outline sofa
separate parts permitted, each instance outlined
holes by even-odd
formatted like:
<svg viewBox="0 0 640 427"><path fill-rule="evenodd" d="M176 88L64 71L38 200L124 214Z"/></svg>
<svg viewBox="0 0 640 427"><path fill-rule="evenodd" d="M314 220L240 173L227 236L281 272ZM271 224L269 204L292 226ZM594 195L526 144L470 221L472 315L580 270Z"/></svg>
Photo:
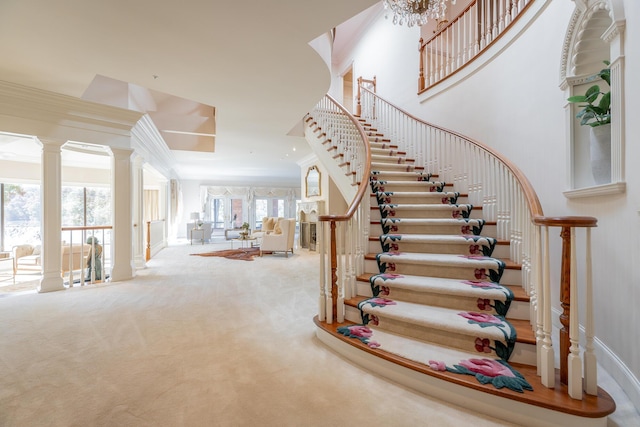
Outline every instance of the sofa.
<svg viewBox="0 0 640 427"><path fill-rule="evenodd" d="M284 252L287 258L289 250L293 255L293 250L295 230L296 220L292 218L279 218L272 231L264 234L260 246L260 255L262 256L264 252Z"/></svg>
<svg viewBox="0 0 640 427"><path fill-rule="evenodd" d="M14 261L14 272L21 270L36 270L40 271L42 269L41 256L41 245L37 245L24 244L12 247L12 254ZM64 244L61 248L62 274L67 273L70 269L79 270L86 267L85 261L91 246L87 244L75 244L72 246Z"/></svg>

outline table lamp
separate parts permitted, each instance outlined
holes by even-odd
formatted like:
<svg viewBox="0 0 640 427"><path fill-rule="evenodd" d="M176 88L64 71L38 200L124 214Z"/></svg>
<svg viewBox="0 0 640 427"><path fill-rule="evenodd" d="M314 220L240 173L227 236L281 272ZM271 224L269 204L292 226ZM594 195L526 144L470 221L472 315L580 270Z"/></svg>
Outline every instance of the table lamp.
<svg viewBox="0 0 640 427"><path fill-rule="evenodd" d="M192 212L190 215L190 219L193 220L194 224L194 227L192 228L196 229L197 227L197 222L199 219L199 213L197 212Z"/></svg>

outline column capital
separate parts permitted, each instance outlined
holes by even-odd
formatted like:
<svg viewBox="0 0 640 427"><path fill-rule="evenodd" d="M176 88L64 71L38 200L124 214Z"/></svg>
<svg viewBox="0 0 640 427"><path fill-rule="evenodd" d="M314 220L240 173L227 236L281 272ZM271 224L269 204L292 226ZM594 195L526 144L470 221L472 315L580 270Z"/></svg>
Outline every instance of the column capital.
<svg viewBox="0 0 640 427"><path fill-rule="evenodd" d="M131 156L134 152L134 150L130 148L125 148L109 147L111 152L115 158L130 158Z"/></svg>
<svg viewBox="0 0 640 427"><path fill-rule="evenodd" d="M36 137L36 140L42 144L43 150L50 151L60 151L61 147L68 141L64 139L49 138L47 137Z"/></svg>

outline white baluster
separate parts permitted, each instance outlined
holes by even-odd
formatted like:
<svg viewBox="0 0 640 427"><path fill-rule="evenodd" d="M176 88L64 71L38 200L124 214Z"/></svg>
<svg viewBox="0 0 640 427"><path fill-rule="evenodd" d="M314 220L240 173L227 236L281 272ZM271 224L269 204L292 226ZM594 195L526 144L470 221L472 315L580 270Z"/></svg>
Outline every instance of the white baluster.
<svg viewBox="0 0 640 427"><path fill-rule="evenodd" d="M585 264L586 270L586 319L585 324L586 346L584 356L584 372L585 390L587 394L593 395L597 395L597 361L595 356L593 343L594 339L594 322L593 299L592 267L591 246L591 229L586 227L586 260Z"/></svg>
<svg viewBox="0 0 640 427"><path fill-rule="evenodd" d="M570 313L569 335L570 345L568 360L568 393L573 399L582 400L582 362L580 357L579 340L578 298L577 278L576 253L575 228L571 228L571 246L570 291L572 306Z"/></svg>
<svg viewBox="0 0 640 427"><path fill-rule="evenodd" d="M544 386L552 389L555 385L555 373L554 350L552 344L551 334L552 326L552 314L550 297L551 293L550 280L549 229L545 225L544 230L543 265L543 288L542 293L538 295L538 303L542 304L543 314L543 345L541 359L541 381Z"/></svg>

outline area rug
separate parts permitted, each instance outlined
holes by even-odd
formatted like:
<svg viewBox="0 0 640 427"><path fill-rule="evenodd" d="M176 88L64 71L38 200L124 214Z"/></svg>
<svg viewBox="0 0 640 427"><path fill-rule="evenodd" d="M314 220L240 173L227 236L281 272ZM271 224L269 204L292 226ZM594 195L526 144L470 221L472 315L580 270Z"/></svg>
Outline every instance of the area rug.
<svg viewBox="0 0 640 427"><path fill-rule="evenodd" d="M223 257L228 259L232 259L249 261L253 261L253 257L260 254L260 248L256 247L254 248L249 248L229 249L210 252L200 253L191 254L191 255L204 256L212 256Z"/></svg>

